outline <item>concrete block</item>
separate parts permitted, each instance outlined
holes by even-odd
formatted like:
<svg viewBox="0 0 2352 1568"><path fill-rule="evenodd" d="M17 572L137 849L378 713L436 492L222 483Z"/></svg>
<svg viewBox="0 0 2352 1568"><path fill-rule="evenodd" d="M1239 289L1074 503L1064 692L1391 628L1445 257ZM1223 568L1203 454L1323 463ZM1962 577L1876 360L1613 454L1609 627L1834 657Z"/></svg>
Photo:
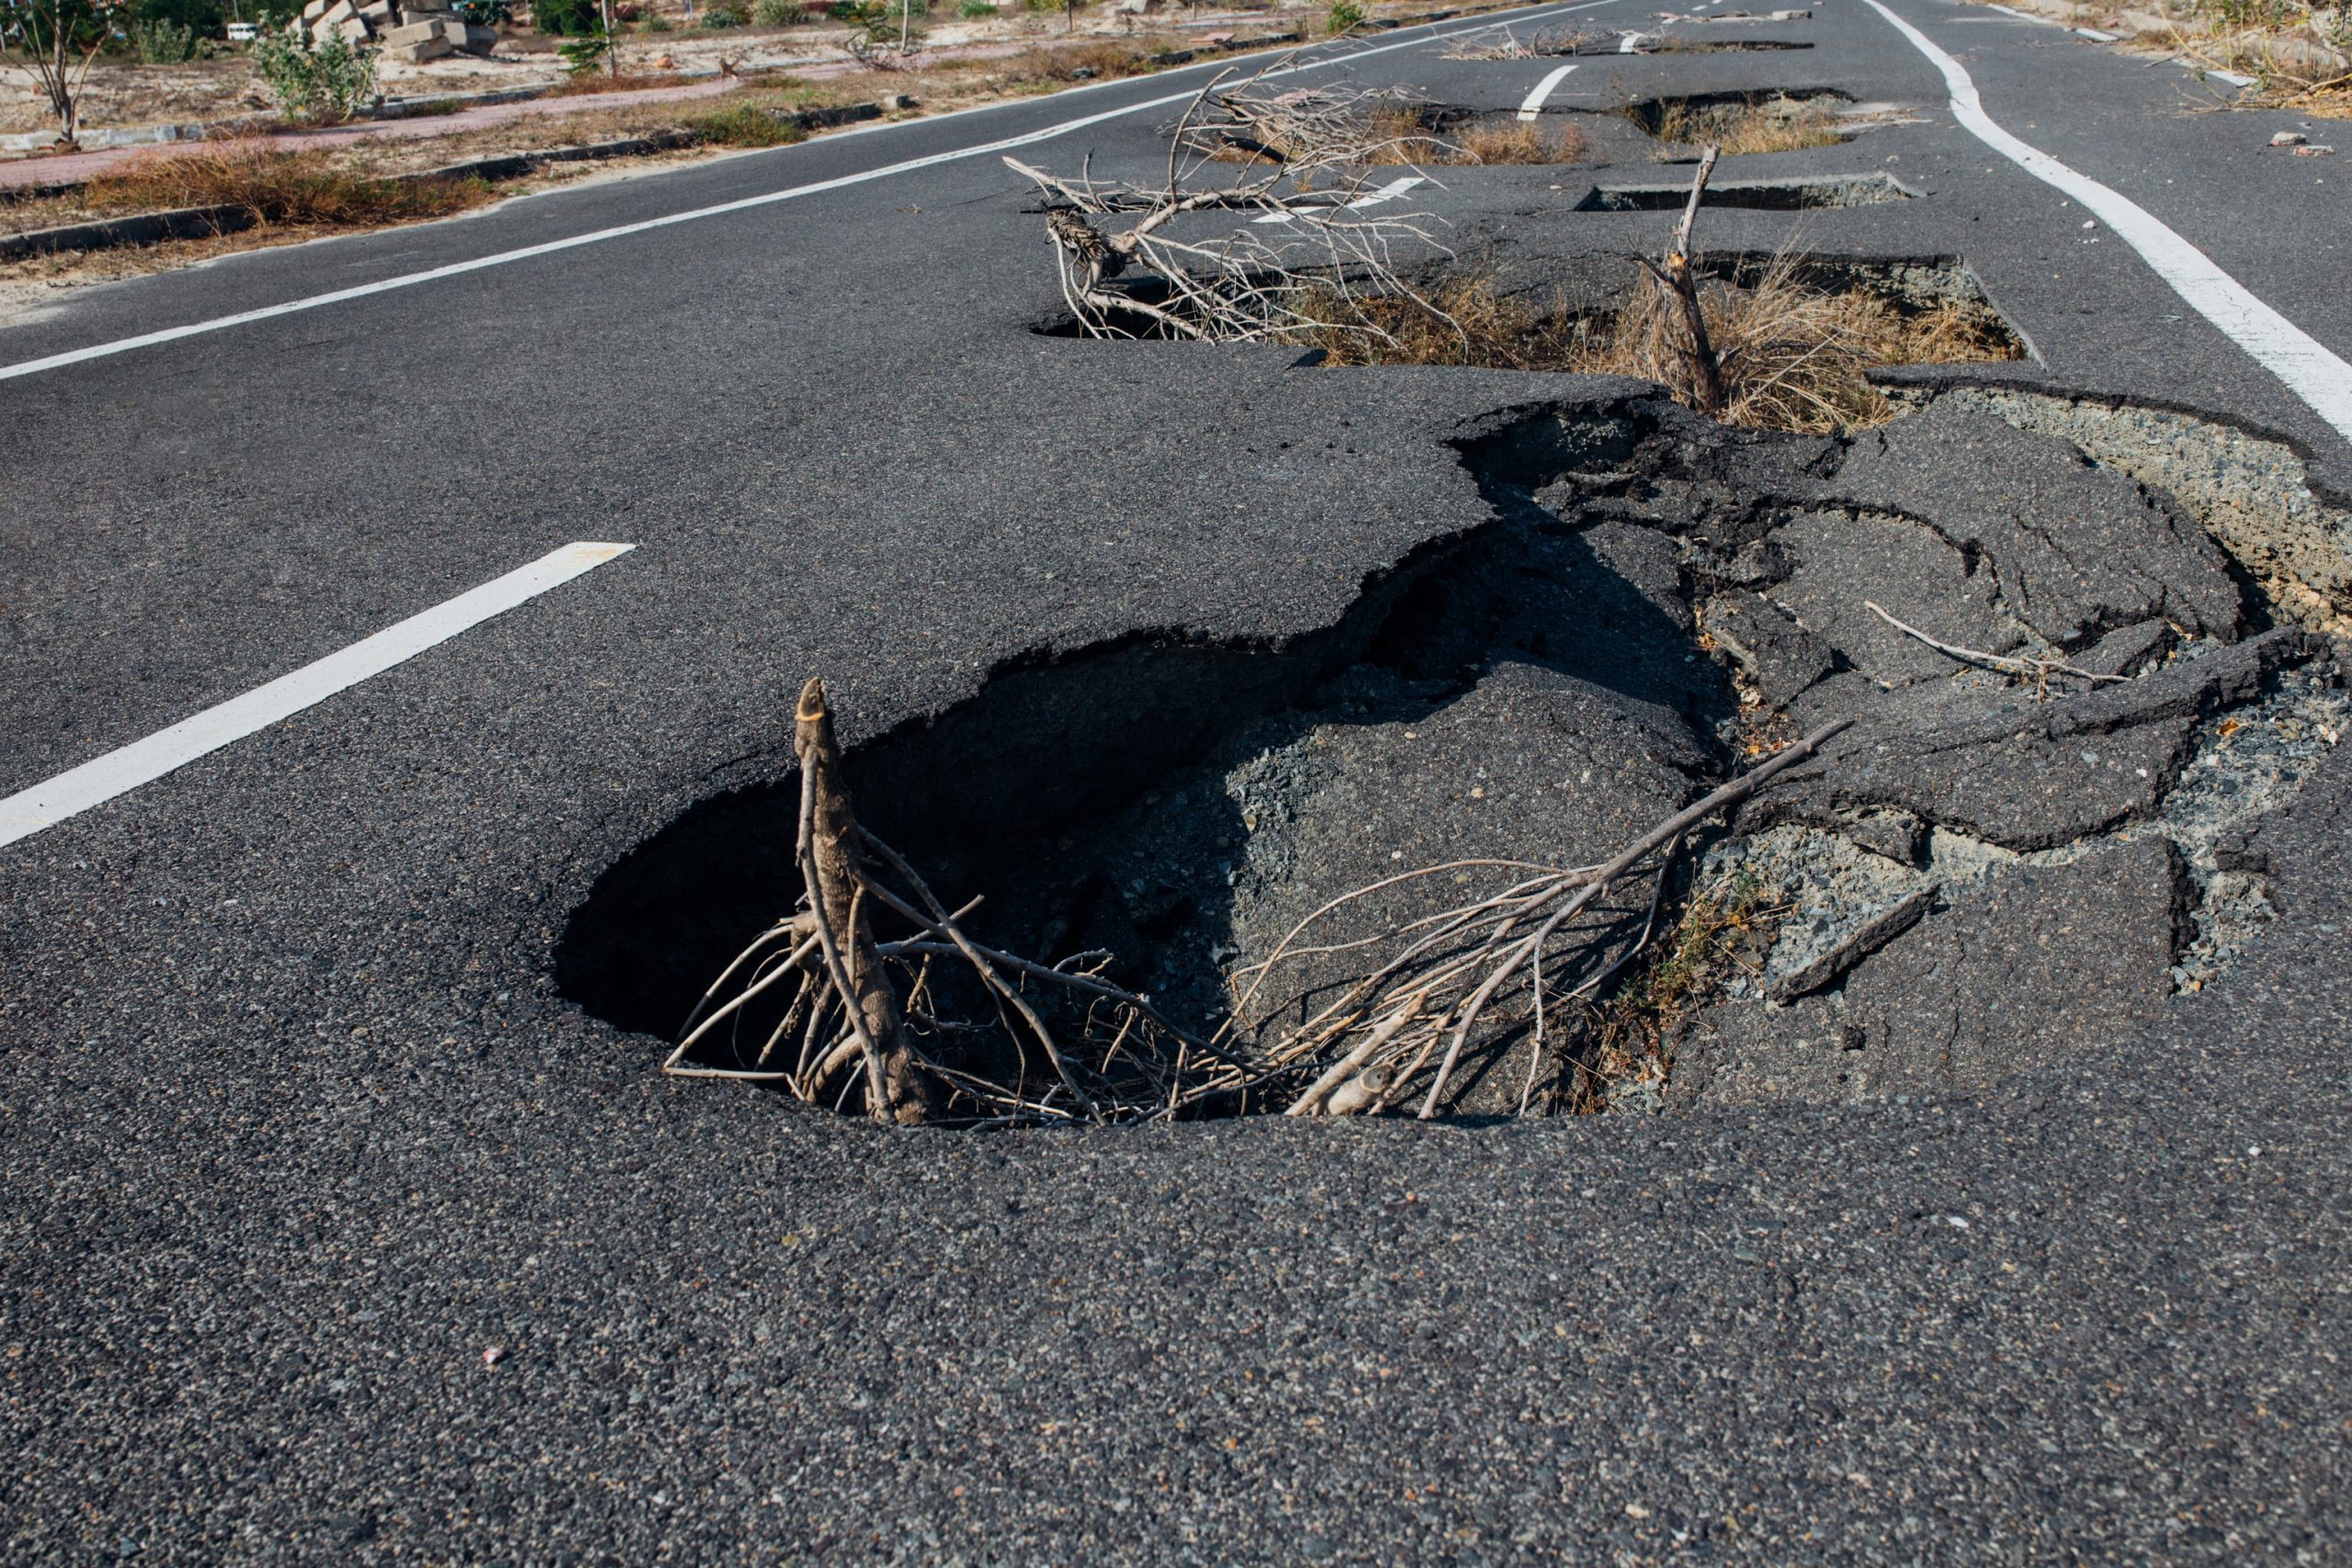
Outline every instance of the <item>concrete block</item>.
<svg viewBox="0 0 2352 1568"><path fill-rule="evenodd" d="M354 16L336 25L335 31L348 42L356 46L363 45L368 42L372 36L368 24L363 18Z"/></svg>
<svg viewBox="0 0 2352 1568"><path fill-rule="evenodd" d="M319 17L317 26L333 29L346 20L354 18L356 15L356 8L351 0L334 0L334 4Z"/></svg>
<svg viewBox="0 0 2352 1568"><path fill-rule="evenodd" d="M390 28L385 33L383 40L388 47L402 48L440 39L442 36L442 24L436 21L414 21Z"/></svg>
<svg viewBox="0 0 2352 1568"><path fill-rule="evenodd" d="M492 51L498 40L498 36L493 29L462 23L445 24L444 38L457 48L469 53L486 54Z"/></svg>
<svg viewBox="0 0 2352 1568"><path fill-rule="evenodd" d="M371 3L362 6L357 12L358 17L368 22L372 28L379 30L388 29L394 25L394 10L390 0L371 0Z"/></svg>
<svg viewBox="0 0 2352 1568"><path fill-rule="evenodd" d="M418 41L401 45L388 45L383 51L384 58L393 62L419 64L451 56L458 51L445 39L438 37L429 37Z"/></svg>
<svg viewBox="0 0 2352 1568"><path fill-rule="evenodd" d="M309 0L300 12L300 19L306 29L320 19L334 0Z"/></svg>

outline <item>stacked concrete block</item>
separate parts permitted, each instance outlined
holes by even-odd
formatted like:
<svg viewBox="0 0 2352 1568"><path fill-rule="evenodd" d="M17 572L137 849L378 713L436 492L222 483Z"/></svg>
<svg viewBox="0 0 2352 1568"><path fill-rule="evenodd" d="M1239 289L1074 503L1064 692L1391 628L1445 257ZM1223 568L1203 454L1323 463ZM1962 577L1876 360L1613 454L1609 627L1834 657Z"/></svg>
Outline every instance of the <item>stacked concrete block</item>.
<svg viewBox="0 0 2352 1568"><path fill-rule="evenodd" d="M420 0L405 6L399 0L309 0L300 17L304 34L315 44L338 36L357 48L379 43L386 59L418 63L462 53L489 54L498 40L493 30L467 24L442 0Z"/></svg>

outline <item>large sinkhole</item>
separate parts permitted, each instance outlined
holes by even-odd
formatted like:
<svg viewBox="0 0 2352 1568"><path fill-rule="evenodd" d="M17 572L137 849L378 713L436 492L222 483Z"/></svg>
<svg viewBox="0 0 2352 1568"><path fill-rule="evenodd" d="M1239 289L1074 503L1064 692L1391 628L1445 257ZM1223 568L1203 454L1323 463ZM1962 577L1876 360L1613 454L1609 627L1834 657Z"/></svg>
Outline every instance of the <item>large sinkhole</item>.
<svg viewBox="0 0 2352 1568"><path fill-rule="evenodd" d="M1185 1115L1281 1112L1320 1088L1319 1110L1433 1111L1456 1119L1965 1089L2084 1043L2119 1038L2223 977L2270 921L2259 817L2291 800L2352 723L2325 645L2290 626L2173 499L2086 460L2075 446L1953 405L1853 440L1742 433L1639 399L1528 417L1463 446L1494 517L1373 582L1340 625L1275 649L1142 638L997 674L966 704L854 750L846 775L862 819L925 875L977 942L1047 965L1082 962L1205 1038L1271 954L1285 953L1283 986L1249 1020L1256 1042L1293 1037L1438 918L1488 907L1540 873L1599 863L1801 732L1843 718L1854 728L1646 875L1596 898L1460 1042L1459 1061L1374 1061L1344 1083L1339 1050L1251 1074L1243 1089L1185 1101ZM567 923L556 966L565 994L617 1028L669 1041L707 985L796 897L794 780L707 800L609 869ZM984 996L940 981L922 1048L964 1079L1058 1095ZM2048 518L1984 508L1946 470L1997 471ZM741 1066L772 1020L753 1012L690 1058L702 1068ZM1283 945L1304 916L1367 888L1312 944ZM1001 1107L949 1097L939 1120L992 1123ZM2049 540L2070 528L2083 553L2054 558Z"/></svg>

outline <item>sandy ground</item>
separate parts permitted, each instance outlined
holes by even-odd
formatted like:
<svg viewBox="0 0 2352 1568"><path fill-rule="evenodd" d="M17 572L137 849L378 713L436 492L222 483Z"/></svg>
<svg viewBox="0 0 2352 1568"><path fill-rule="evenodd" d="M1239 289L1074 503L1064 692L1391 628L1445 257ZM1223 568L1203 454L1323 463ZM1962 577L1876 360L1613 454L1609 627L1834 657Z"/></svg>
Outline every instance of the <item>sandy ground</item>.
<svg viewBox="0 0 2352 1568"><path fill-rule="evenodd" d="M198 121L268 111L269 102L242 53L215 60L164 67L103 59L91 70L83 123L93 129ZM741 28L711 32L677 27L667 32L633 31L623 45L623 69L632 73L674 72L682 75L716 73L723 61L741 71L850 62L842 43L849 31L839 22L822 21L780 28ZM458 58L417 65L386 63L379 83L387 96L450 96L551 85L566 75L556 39L511 29L491 58ZM1165 9L1142 21L1092 6L1079 14L1079 35L1116 38L1141 31L1247 29L1320 19L1324 6ZM980 21L958 18L943 4L923 29L928 49L938 51L979 44L1024 45L1070 36L1062 14L1019 11ZM46 104L22 68L0 67L0 134L40 130L55 123Z"/></svg>

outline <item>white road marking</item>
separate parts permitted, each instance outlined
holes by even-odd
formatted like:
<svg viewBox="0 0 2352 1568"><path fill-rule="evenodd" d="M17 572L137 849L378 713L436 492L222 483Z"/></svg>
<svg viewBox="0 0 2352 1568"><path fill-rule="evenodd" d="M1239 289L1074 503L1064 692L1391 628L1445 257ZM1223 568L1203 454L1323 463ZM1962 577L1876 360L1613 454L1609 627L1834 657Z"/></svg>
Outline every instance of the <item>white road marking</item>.
<svg viewBox="0 0 2352 1568"><path fill-rule="evenodd" d="M1426 176L1405 176L1393 181L1376 190L1346 204L1345 210L1358 210L1393 200L1426 182Z"/></svg>
<svg viewBox="0 0 2352 1568"><path fill-rule="evenodd" d="M1645 35L1639 32L1630 32L1623 35L1619 51L1620 54L1632 54L1638 51L1638 46Z"/></svg>
<svg viewBox="0 0 2352 1568"><path fill-rule="evenodd" d="M1879 0L1865 0L1942 72L1955 118L1981 141L2032 175L2077 201L2128 243L2184 300L2277 377L2299 398L2347 439L2352 439L2352 367L2243 286L2181 236L2134 202L2013 136L1987 116L1973 80L1960 63Z"/></svg>
<svg viewBox="0 0 2352 1568"><path fill-rule="evenodd" d="M258 309L0 367L2 381L172 342L659 230L869 183L945 164L1035 144L1117 118L1189 101L1198 95L1195 88L1062 122L1019 135L904 161L871 170L500 253ZM1329 67L1492 27L1496 15L1490 12L1476 23L1294 65L1267 74L1284 75ZM827 139L879 132L1011 107L1007 104L983 106L922 119L854 128ZM1531 15L1550 11L1566 14L1614 4L1619 0L1583 0L1582 5L1530 7ZM1065 90L1081 92L1114 85L1106 81Z"/></svg>
<svg viewBox="0 0 2352 1568"><path fill-rule="evenodd" d="M124 794L359 683L636 547L628 543L576 542L236 697L12 795L0 799L0 847L14 842Z"/></svg>
<svg viewBox="0 0 2352 1568"><path fill-rule="evenodd" d="M1529 94L1518 108L1517 118L1523 121L1532 121L1539 118L1543 104L1566 76L1577 69L1577 65L1573 62L1559 66L1545 75Z"/></svg>
<svg viewBox="0 0 2352 1568"><path fill-rule="evenodd" d="M2086 28L2076 28L2070 30L2078 36L2102 42L2113 42L2119 40L2120 35Z"/></svg>
<svg viewBox="0 0 2352 1568"><path fill-rule="evenodd" d="M1427 181L1425 176L1406 176L1395 180L1345 204L1338 210L1358 210L1395 199ZM1293 213L1277 212L1252 220L1253 223L1261 225L1292 221Z"/></svg>
<svg viewBox="0 0 2352 1568"><path fill-rule="evenodd" d="M2199 74L2221 80L2242 89L2252 86L2256 84L2256 78L2216 68L2204 68Z"/></svg>
<svg viewBox="0 0 2352 1568"><path fill-rule="evenodd" d="M1989 8L2023 21L2041 26L2060 26L2054 20L2034 15L2005 6L1994 4Z"/></svg>

